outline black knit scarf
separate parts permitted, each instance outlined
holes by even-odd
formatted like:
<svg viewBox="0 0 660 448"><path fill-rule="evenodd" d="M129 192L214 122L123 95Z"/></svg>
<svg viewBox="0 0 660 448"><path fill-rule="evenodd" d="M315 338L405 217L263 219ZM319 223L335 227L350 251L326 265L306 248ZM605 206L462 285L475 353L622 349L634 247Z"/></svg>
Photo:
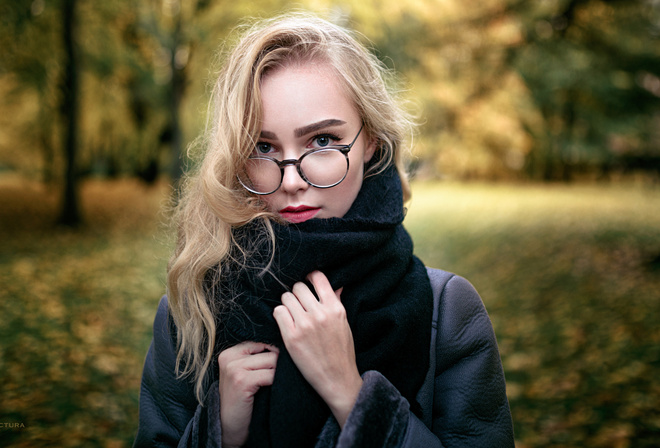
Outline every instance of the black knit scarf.
<svg viewBox="0 0 660 448"><path fill-rule="evenodd" d="M343 288L341 297L354 338L359 373L374 369L383 374L411 404L413 411L419 409L414 397L422 384L428 367L432 312L432 292L424 265L413 254L413 244L402 224L404 213L400 180L395 169L391 168L382 173L366 179L351 209L343 218L313 219L300 224L280 225L275 223L276 243L273 266L264 275L263 268L270 255L270 244L260 243L250 260L251 268L243 269L231 288L217 288L225 294L230 291L238 305L221 315L221 331L218 335L220 349L247 339L271 343L280 347L274 384L260 389L256 396L247 447L308 447L313 445L330 413L329 409L300 373L284 347L278 327L272 315L274 307L280 304L281 294L314 270L320 270L328 277L334 289ZM247 230L240 238L244 244L255 241L257 232ZM223 300L221 292L216 297Z"/></svg>

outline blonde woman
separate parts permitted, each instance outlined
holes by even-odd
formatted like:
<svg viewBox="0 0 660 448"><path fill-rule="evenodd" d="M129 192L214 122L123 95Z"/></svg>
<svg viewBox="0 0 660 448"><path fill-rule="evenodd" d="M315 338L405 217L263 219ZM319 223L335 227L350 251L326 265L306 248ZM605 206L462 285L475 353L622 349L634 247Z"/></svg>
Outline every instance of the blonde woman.
<svg viewBox="0 0 660 448"><path fill-rule="evenodd" d="M140 399L140 420L135 446L312 447L417 447L422 446L513 447L512 427L501 365L492 327L477 292L462 278L426 267L413 254L413 245L402 224L409 189L402 167L402 150L411 125L385 85L383 67L348 31L320 19L304 15L289 15L257 24L245 33L225 62L214 89L212 124L198 168L188 179L178 210L178 242L168 269L168 296L161 301L154 324L154 338L145 362Z"/></svg>

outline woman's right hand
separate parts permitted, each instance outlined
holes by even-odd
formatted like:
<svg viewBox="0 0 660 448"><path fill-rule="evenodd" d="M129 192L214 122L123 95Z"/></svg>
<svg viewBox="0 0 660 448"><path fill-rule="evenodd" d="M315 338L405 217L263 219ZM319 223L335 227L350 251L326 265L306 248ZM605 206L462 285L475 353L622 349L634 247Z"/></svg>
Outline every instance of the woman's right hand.
<svg viewBox="0 0 660 448"><path fill-rule="evenodd" d="M272 385L279 351L277 347L267 344L247 341L222 351L218 357L219 371L220 415L222 431L222 443L224 448L239 447L246 443L253 409L254 396L260 387Z"/></svg>

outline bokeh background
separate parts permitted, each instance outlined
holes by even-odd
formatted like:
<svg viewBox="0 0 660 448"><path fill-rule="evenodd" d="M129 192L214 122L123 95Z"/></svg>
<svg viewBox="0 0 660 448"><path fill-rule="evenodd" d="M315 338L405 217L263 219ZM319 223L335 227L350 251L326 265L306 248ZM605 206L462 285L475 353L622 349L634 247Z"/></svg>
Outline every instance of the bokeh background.
<svg viewBox="0 0 660 448"><path fill-rule="evenodd" d="M415 241L418 255L429 265L465 275L481 293L498 336L518 447L660 447L660 202L660 0L312 0L295 4L277 0L230 1L222 0L2 0L0 8L0 445L15 447L62 446L129 447L136 431L139 382L157 303L164 290L165 269L173 241L168 219L175 184L190 164L186 150L205 127L209 84L223 59L219 51L244 21L302 7L361 32L367 45L398 75L391 79L421 124L408 165L414 176L413 197L405 223Z"/></svg>

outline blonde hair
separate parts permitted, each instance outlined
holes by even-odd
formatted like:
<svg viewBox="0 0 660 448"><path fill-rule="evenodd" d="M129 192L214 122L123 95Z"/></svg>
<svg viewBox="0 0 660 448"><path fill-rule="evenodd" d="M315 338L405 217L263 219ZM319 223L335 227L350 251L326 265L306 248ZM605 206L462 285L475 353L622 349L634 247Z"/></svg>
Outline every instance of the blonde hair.
<svg viewBox="0 0 660 448"><path fill-rule="evenodd" d="M269 70L291 63L322 62L332 66L363 121L367 137L378 142L377 162L365 173L365 177L381 171L393 162L401 175L405 201L409 198L410 192L403 166L401 146L412 131L412 123L386 84L387 69L350 32L334 24L313 16L297 13L262 21L248 28L226 59L213 89L211 103L213 112L202 143L204 150L196 169L186 177L174 219L177 224L177 243L168 267L167 283L170 311L177 329L177 371L180 376L192 375L198 401L203 403L206 375L215 355L216 322L222 303L216 303L213 289L231 261L241 263L248 256L236 241L235 232L247 223L260 219L271 244L275 244L270 220L278 218L267 211L260 200L240 186L236 178L251 153L260 130L261 113L260 82Z"/></svg>

